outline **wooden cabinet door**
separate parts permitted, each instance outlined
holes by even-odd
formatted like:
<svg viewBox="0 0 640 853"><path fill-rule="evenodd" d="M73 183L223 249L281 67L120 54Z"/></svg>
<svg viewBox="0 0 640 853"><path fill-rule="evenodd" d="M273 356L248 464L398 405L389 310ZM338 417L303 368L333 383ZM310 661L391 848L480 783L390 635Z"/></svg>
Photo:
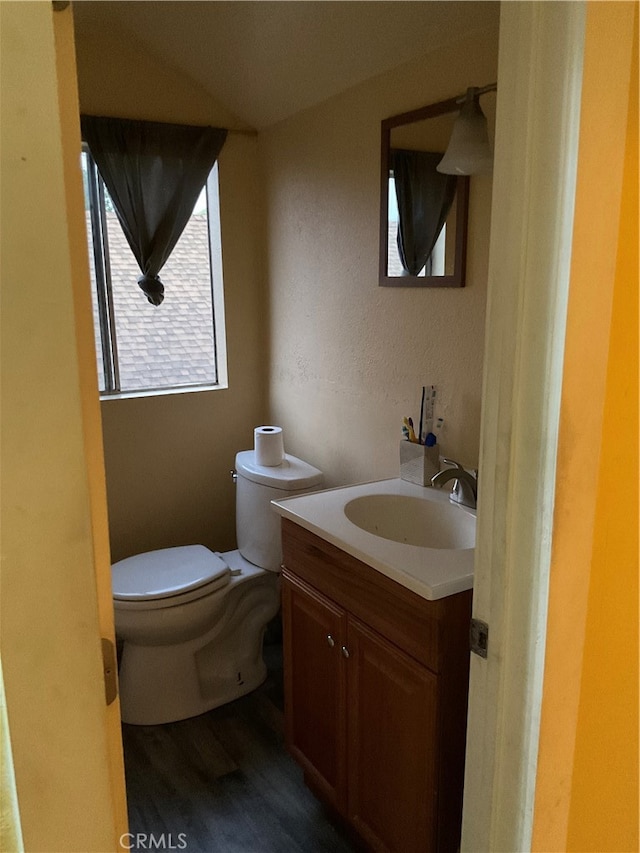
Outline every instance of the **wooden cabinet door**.
<svg viewBox="0 0 640 853"><path fill-rule="evenodd" d="M348 763L349 771L348 794L348 817L373 850L400 853L425 852L435 850L436 792L436 742L437 676L357 620L350 618L348 629Z"/></svg>
<svg viewBox="0 0 640 853"><path fill-rule="evenodd" d="M340 811L344 812L346 800L346 710L345 659L341 651L346 642L346 612L303 582L284 572L282 577L284 670L285 682L285 734L288 748L303 767L310 785Z"/></svg>

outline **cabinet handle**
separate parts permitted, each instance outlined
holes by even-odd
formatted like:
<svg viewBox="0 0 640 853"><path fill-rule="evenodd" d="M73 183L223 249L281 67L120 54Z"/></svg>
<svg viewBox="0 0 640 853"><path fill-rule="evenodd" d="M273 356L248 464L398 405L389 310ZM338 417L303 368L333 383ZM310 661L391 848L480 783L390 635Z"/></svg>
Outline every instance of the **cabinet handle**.
<svg viewBox="0 0 640 853"><path fill-rule="evenodd" d="M330 635L327 635L327 641L330 648L332 648L335 646L335 642L334 638Z"/></svg>
<svg viewBox="0 0 640 853"><path fill-rule="evenodd" d="M347 646L342 646L342 649L341 649L343 657L345 658L349 658L350 656L349 650L345 647Z"/></svg>

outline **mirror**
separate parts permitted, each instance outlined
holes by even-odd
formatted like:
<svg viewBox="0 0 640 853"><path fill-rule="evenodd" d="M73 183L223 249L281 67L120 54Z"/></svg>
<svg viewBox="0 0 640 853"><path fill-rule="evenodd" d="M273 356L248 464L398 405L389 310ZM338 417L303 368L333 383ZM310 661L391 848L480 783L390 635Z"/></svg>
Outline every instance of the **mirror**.
<svg viewBox="0 0 640 853"><path fill-rule="evenodd" d="M465 279L469 177L442 175L434 169L447 148L454 121L461 108L455 97L423 108L386 119L381 123L381 184L379 285L402 287L464 287Z"/></svg>

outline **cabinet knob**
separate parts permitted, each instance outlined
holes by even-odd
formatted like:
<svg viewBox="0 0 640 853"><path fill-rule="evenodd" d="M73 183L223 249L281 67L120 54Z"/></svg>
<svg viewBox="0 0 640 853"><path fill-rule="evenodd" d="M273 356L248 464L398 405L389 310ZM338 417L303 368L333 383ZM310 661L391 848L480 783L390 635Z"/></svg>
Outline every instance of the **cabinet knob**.
<svg viewBox="0 0 640 853"><path fill-rule="evenodd" d="M350 656L349 650L345 647L347 646L342 646L342 649L341 649L343 657L347 658L351 657Z"/></svg>
<svg viewBox="0 0 640 853"><path fill-rule="evenodd" d="M330 648L332 648L335 646L335 642L334 638L330 635L327 635L327 641Z"/></svg>

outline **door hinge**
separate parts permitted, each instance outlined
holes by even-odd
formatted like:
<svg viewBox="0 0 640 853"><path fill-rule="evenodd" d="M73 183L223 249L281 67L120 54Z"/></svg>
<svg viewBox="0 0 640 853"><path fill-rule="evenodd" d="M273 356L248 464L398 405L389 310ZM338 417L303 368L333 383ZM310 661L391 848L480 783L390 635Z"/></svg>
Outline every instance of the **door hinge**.
<svg viewBox="0 0 640 853"><path fill-rule="evenodd" d="M489 628L488 624L478 619L472 618L470 629L470 650L486 660L488 651L488 636Z"/></svg>
<svg viewBox="0 0 640 853"><path fill-rule="evenodd" d="M105 698L107 706L111 704L116 698L118 694L117 665L117 659L115 647L112 641L104 637L101 638L104 680L105 688Z"/></svg>

